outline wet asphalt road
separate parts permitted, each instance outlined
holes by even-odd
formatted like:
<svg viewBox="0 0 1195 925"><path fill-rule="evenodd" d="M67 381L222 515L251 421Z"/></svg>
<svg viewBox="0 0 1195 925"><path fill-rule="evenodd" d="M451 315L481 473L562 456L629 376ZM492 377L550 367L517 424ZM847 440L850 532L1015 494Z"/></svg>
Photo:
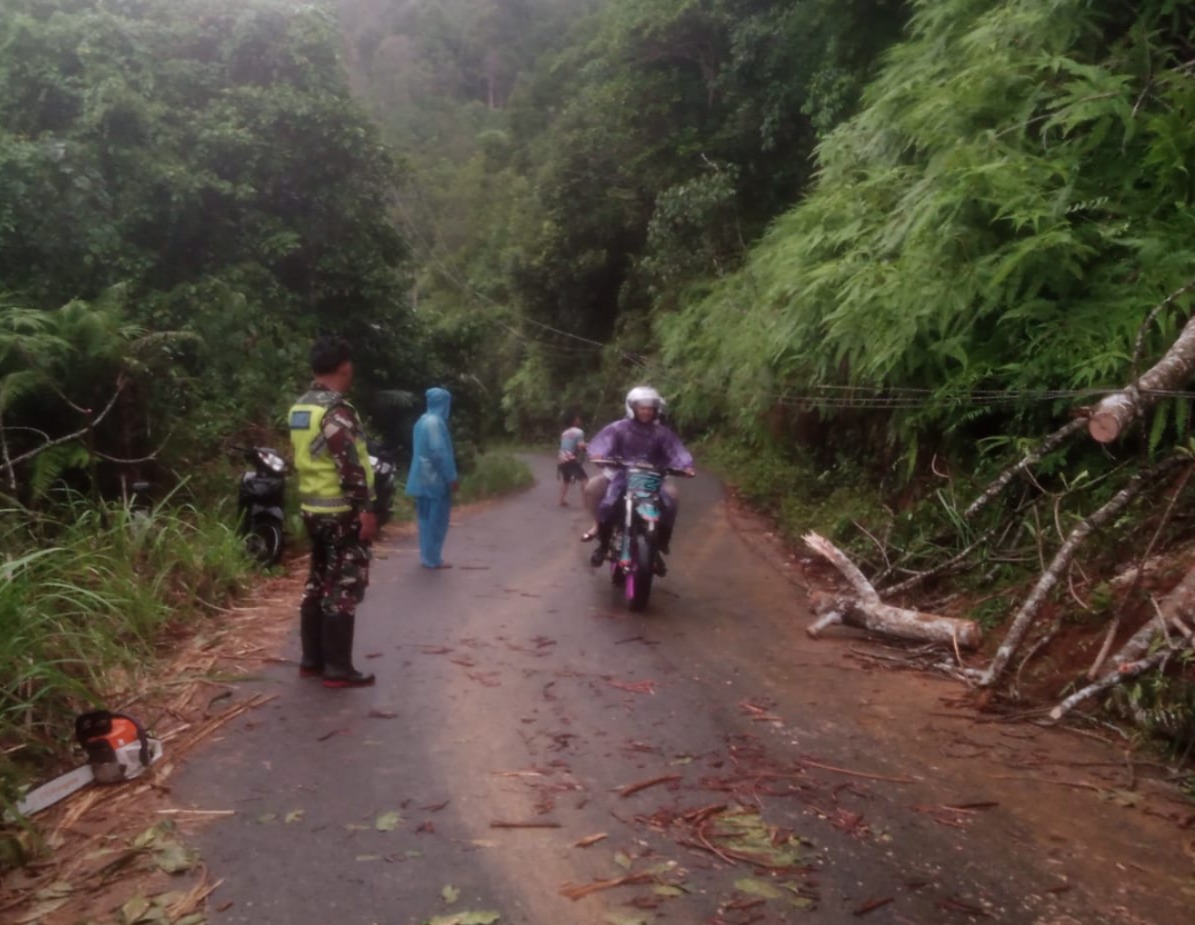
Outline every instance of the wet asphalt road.
<svg viewBox="0 0 1195 925"><path fill-rule="evenodd" d="M558 509L550 457L533 460L539 485L524 495L454 516L445 555L457 568L435 573L419 568L413 535L384 542L358 622L357 663L379 675L376 688L330 692L279 664L240 691L279 695L191 756L173 791L181 806L237 811L194 834L213 880L224 881L209 901L213 923L407 925L467 911L500 913L502 925L643 922L1092 923L1123 921L1064 880L1064 859L1050 859L1015 817L957 806L984 801L984 793L901 753L902 732L885 721L883 683L846 668L830 642L807 643L805 600L777 570L761 563L727 523L719 485L707 476L686 484L670 575L660 582L647 615L629 615L577 537L586 524L577 508ZM635 875L641 879L573 900L562 888ZM620 788L672 776L624 797ZM607 837L584 848L575 843L601 833Z"/></svg>

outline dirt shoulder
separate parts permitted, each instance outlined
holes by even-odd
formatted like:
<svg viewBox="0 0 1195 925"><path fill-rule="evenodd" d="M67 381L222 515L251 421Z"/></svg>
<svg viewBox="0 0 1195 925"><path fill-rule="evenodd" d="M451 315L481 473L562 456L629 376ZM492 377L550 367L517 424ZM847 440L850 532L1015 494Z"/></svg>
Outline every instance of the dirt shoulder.
<svg viewBox="0 0 1195 925"><path fill-rule="evenodd" d="M1170 770L1153 752L1112 727L1078 713L1062 726L1050 727L1036 721L1044 711L1031 703L1011 709L978 709L975 693L956 680L918 669L917 648L839 626L817 641L805 639L795 644L811 665L830 674L846 669L853 676L840 678L858 700L856 721L882 746L886 758L898 765L927 769L944 798L940 804L913 807L943 826L978 830L977 821L987 813L1002 820L983 829L993 852L1034 852L1060 872L1057 889L1062 892L1079 883L1102 898L1116 921L1149 923L1184 921L1195 898L1195 802L1171 779ZM819 563L781 543L768 520L728 495L727 516L739 536L804 598L810 590L828 590L835 577ZM830 689L837 685L827 680L824 708L841 709Z"/></svg>

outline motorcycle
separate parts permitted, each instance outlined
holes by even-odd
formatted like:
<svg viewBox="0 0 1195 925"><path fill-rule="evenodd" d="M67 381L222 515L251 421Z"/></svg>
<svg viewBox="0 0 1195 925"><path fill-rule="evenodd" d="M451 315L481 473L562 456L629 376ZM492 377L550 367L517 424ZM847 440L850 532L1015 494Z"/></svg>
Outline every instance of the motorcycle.
<svg viewBox="0 0 1195 925"><path fill-rule="evenodd" d="M685 470L653 467L645 462L629 462L620 460L592 459L593 464L600 467L624 469L627 473L627 484L622 497L624 514L614 525L610 541L611 583L623 587L627 607L633 612L642 612L647 606L658 565L663 563L657 547L657 536L661 515L661 495L664 478L668 475L690 476Z"/></svg>
<svg viewBox="0 0 1195 925"><path fill-rule="evenodd" d="M238 494L238 523L250 556L264 566L273 566L281 560L284 541L284 510L286 461L272 448L234 446L233 450L240 453L253 469L242 474Z"/></svg>
<svg viewBox="0 0 1195 925"><path fill-rule="evenodd" d="M397 491L397 463L394 451L374 441L368 441L369 461L374 473L374 485L375 499L373 507L379 528L384 525L391 519L393 501Z"/></svg>

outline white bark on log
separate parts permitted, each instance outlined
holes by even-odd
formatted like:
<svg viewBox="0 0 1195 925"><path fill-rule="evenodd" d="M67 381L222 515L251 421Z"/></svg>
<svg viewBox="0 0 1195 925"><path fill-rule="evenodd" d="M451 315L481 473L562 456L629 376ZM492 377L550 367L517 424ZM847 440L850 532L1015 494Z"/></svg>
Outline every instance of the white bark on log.
<svg viewBox="0 0 1195 925"><path fill-rule="evenodd" d="M1108 395L1095 405L1090 414L1088 424L1089 434L1099 443L1109 443L1117 439L1138 414L1158 399L1157 393L1181 389L1195 373L1195 316L1191 316L1173 344L1156 364L1125 389ZM1194 286L1193 281L1170 295L1158 308L1165 306ZM1150 318L1154 317L1159 309L1155 309Z"/></svg>
<svg viewBox="0 0 1195 925"><path fill-rule="evenodd" d="M857 627L896 638L937 643L973 650L982 643L982 635L979 625L973 621L900 608L874 601L839 599L832 609L807 629L807 635L816 639L826 627L839 624Z"/></svg>
<svg viewBox="0 0 1195 925"><path fill-rule="evenodd" d="M1131 478L1127 485L1103 506L1073 529L1032 591L1022 604L981 682L981 686L989 687L998 680L1023 640L1046 599L1074 558L1079 548L1091 533L1113 519L1132 502L1139 493L1165 472L1188 461L1180 457L1170 457L1152 468L1139 472Z"/></svg>
<svg viewBox="0 0 1195 925"><path fill-rule="evenodd" d="M1164 647L1144 658L1124 665L1117 669L1109 672L1093 683L1069 696L1055 707L1049 714L1051 720L1057 721L1081 702L1117 684L1135 677L1160 664L1173 650L1169 647Z"/></svg>
<svg viewBox="0 0 1195 925"><path fill-rule="evenodd" d="M898 638L941 643L968 649L976 649L983 639L979 624L969 620L925 613L884 604L868 580L841 550L828 540L815 533L804 536L806 544L833 564L844 576L857 598L815 596L814 609L821 617L807 629L807 634L816 639L827 626L838 624L850 625Z"/></svg>
<svg viewBox="0 0 1195 925"><path fill-rule="evenodd" d="M830 541L814 532L810 532L803 537L804 542L815 552L827 559L845 578L860 599L879 602L879 595L869 581L847 556Z"/></svg>

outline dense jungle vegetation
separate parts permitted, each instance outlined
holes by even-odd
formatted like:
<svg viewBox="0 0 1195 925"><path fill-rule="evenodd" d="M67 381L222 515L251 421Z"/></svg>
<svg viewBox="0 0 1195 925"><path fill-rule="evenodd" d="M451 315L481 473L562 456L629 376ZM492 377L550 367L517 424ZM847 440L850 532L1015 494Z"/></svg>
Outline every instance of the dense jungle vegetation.
<svg viewBox="0 0 1195 925"><path fill-rule="evenodd" d="M1118 639L1148 611L1154 584L1099 580L1190 538L1185 472L1175 477L1166 460L1187 458L1189 397L1181 388L1153 396L1133 433L1107 448L1086 439L1050 440L1040 458L1031 449L1104 394L1127 386L1169 348L1190 315L1195 15L1187 3L996 0L705 0L447 2L341 0L353 84L390 141L409 156L397 213L415 257L418 310L443 319L484 319L490 351L478 375L501 395L505 426L522 435L550 434L563 407L580 406L594 425L615 414L626 386L647 379L667 393L675 420L692 435L712 435L705 456L721 461L746 497L772 511L790 541L814 525L850 550L879 581L934 601L971 587L972 615L992 630L1016 612L1016 641L1053 599L1031 652L1044 651L1079 623ZM1127 711L1190 741L1195 728L1195 687L1177 680L1159 701L1153 681L1129 688ZM1032 465L1001 494L981 495L985 483L1028 453ZM1109 524L1081 560L1073 556L1091 526ZM1189 649L1165 660L1171 671L1191 662ZM1038 590L1016 605L1039 571ZM1062 577L1073 600L1053 590Z"/></svg>
<svg viewBox="0 0 1195 925"><path fill-rule="evenodd" d="M552 436L565 409L578 406L591 426L618 414L627 387L648 380L667 394L674 419L794 541L812 525L846 547L878 582L920 581L921 605L970 589L974 617L994 628L1017 610L1017 598L1094 512L1112 511L1086 563L1056 562L1072 597L1038 639L1042 649L1076 623L1120 628L1118 613L1139 614L1155 586L1140 580L1116 587L1098 576L1189 540L1187 468L1156 468L1188 453L1187 383L1156 399L1129 436L1104 449L1083 438L1056 442L992 504L969 505L991 478L1108 391L1123 388L1166 351L1190 316L1195 100L1195 9L1175 0L320 0L0 0L0 475L7 503L0 653L0 722L36 728L90 690L85 617L95 598L85 557L62 583L68 617L42 593L54 558L77 549L80 503L100 513L128 479L150 475L163 496L162 531L199 530L211 561L192 562L214 602L242 580L204 504L205 475L235 439L271 433L301 380L310 335L335 328L359 345L362 406L379 432L393 438L405 428L413 393L438 380L459 396L459 432L472 438ZM1140 682L1122 698L1126 711L1181 741L1195 741L1195 689L1174 672L1191 650L1167 660L1170 683ZM6 642L43 635L36 611L78 647L56 657ZM1106 509L1126 486L1141 484L1142 504ZM140 575L176 568L133 554ZM97 531L120 519L98 514Z"/></svg>

